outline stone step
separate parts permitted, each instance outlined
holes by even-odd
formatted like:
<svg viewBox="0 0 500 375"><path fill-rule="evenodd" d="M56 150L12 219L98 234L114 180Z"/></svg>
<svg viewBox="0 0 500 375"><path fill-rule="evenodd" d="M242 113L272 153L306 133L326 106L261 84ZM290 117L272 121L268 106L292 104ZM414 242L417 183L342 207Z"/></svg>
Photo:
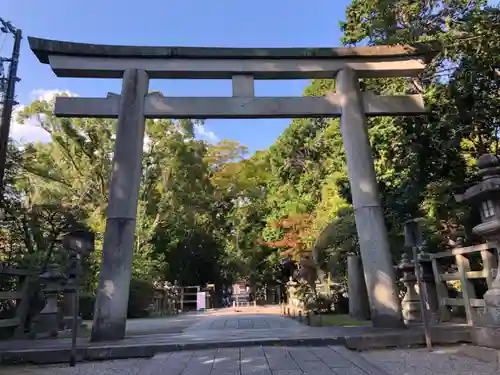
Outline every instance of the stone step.
<svg viewBox="0 0 500 375"><path fill-rule="evenodd" d="M287 336L283 335L284 330L269 333L264 336L247 337L241 336L222 338L199 337L199 340L183 341L180 336L170 335L160 335L132 337L120 342L104 343L91 343L85 340L80 341L77 351L78 360L83 361L151 357L159 353L189 350L194 350L214 348L229 348L255 346L337 346L341 345L353 350L364 350L393 347L425 345L424 333L416 328L411 330L391 331L364 334L359 332L349 335L346 331L335 334L333 330L325 330L321 335L319 330L315 333L306 331ZM32 342L31 347L28 342L12 342L11 345L0 348L0 364L29 363L45 364L65 362L69 360L70 344L69 340L47 341L47 345L42 346L40 342ZM470 330L466 328L445 327L433 329L433 345L454 344L465 342L470 342Z"/></svg>

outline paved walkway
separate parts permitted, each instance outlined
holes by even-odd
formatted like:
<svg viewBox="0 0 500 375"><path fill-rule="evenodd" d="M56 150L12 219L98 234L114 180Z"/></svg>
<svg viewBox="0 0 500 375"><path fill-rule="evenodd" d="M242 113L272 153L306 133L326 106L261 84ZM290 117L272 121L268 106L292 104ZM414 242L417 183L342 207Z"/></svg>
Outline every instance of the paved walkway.
<svg viewBox="0 0 500 375"><path fill-rule="evenodd" d="M215 313L205 317L183 331L185 332L208 331L216 331L223 335L229 330L266 330L285 329L299 331L304 328L309 328L294 320L285 318L281 316L272 314L266 315L261 314L235 313L230 315L228 314L219 314Z"/></svg>
<svg viewBox="0 0 500 375"><path fill-rule="evenodd" d="M149 359L136 359L78 363L75 367L71 368L64 364L40 366L20 366L0 368L0 374L5 375L468 375L472 374L485 375L499 374L499 367L493 363L457 355L453 348L440 348L431 353L423 349L399 350L387 350L358 354L341 347L245 347L166 353L159 354Z"/></svg>
<svg viewBox="0 0 500 375"><path fill-rule="evenodd" d="M318 375L384 375L384 372L376 368L357 354L340 352L330 347L291 348L283 347L247 347L243 348L231 348L167 353L156 355L152 359L111 361L92 363L80 363L74 369L67 366L13 367L0 370L2 374L37 375L109 374L130 375L219 375L301 375L305 374Z"/></svg>
<svg viewBox="0 0 500 375"><path fill-rule="evenodd" d="M193 349L204 349L214 345L225 346L274 345L281 342L285 345L292 345L290 341L306 341L310 344L334 344L342 334L360 332L367 332L368 327L335 328L331 327L311 327L288 318L272 314L264 315L236 313L231 314L214 312L210 314L200 314L197 319L190 319L190 325L183 321L186 326L180 333L161 333L165 328L160 328L161 324L168 326L175 323L175 318L142 320L141 324L136 324L136 331L121 341L92 343L86 338L77 339L77 348L90 353L90 358L94 358L99 350L107 349L128 348L133 351L141 346L145 351L143 356L160 351L170 351L187 346ZM63 339L6 341L0 342L0 355L7 352L12 353L18 351L44 351L48 356L51 351L66 350L70 347L71 339ZM47 358L43 355L41 359Z"/></svg>
<svg viewBox="0 0 500 375"><path fill-rule="evenodd" d="M369 343L372 348L374 342L385 342L405 344L423 341L423 333L416 331L406 331L382 330L369 327L310 327L291 319L274 314L245 313L225 310L204 314L163 319L140 320L135 323L135 333L120 341L91 343L88 338L82 338L77 341L77 356L79 360L102 360L151 357L159 353L217 348L237 348L255 346L311 346L346 345L354 349ZM44 340L0 341L0 363L35 363L39 364L63 362L68 361L71 339L48 339ZM178 333L162 333L170 330Z"/></svg>
<svg viewBox="0 0 500 375"><path fill-rule="evenodd" d="M126 329L126 334L129 335L146 334L151 333L155 334L166 333L182 333L187 328L206 318L204 315L195 313L187 313L173 316L153 318L133 319L127 320ZM84 322L90 329L92 325L92 322Z"/></svg>

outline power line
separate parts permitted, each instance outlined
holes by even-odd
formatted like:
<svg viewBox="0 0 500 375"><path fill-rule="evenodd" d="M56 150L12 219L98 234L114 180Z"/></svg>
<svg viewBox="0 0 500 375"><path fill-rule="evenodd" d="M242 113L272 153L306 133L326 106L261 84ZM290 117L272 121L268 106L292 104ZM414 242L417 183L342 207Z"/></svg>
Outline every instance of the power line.
<svg viewBox="0 0 500 375"><path fill-rule="evenodd" d="M10 22L3 20L0 16L0 32L6 34L12 34L14 38L14 42L12 54L10 58L0 58L0 94L2 94L1 100L0 138L0 203L3 199L3 190L7 151L13 107L15 103L15 84L20 80L17 76L17 71L19 59L20 46L22 37L22 30L15 28ZM3 65L6 61L9 66L7 78L3 76Z"/></svg>

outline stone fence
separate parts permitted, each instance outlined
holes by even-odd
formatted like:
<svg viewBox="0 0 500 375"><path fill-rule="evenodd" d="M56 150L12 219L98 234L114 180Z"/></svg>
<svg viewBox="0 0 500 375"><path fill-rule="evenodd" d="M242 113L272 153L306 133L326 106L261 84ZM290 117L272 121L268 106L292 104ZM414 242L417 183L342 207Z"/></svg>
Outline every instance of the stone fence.
<svg viewBox="0 0 500 375"><path fill-rule="evenodd" d="M154 293L153 300L151 306L152 315L158 316L175 315L180 313L181 307L180 303L181 299L181 295L180 288L155 288Z"/></svg>
<svg viewBox="0 0 500 375"><path fill-rule="evenodd" d="M23 269L0 263L0 275L4 291L0 291L0 301L3 311L0 320L0 338L21 338L41 336L57 336L58 331L72 326L73 316L73 298L75 290L75 286L69 283L65 275L61 273L58 267L54 265L49 265L46 271L41 274L33 270ZM17 290L11 290L13 286L17 286Z"/></svg>
<svg viewBox="0 0 500 375"><path fill-rule="evenodd" d="M299 296L299 284L291 279L286 285L286 300L281 305L282 314L288 316L297 317L300 319L304 318L309 320L311 312L307 307ZM316 282L315 286L316 294L324 296L329 297L332 284L331 282L324 283Z"/></svg>
<svg viewBox="0 0 500 375"><path fill-rule="evenodd" d="M197 309L197 296L199 292L205 292L205 309L213 308L214 302L209 288L204 288L199 285L181 286L165 283L165 286L157 285L155 286L154 297L150 308L153 315L161 316L177 314L184 311L193 311Z"/></svg>
<svg viewBox="0 0 500 375"><path fill-rule="evenodd" d="M483 296L488 289L492 288L493 282L496 276L498 267L497 244L488 242L483 244L465 247L457 246L453 250L429 255L431 262L435 282L439 316L440 322L450 319L449 307L464 307L467 323L471 325L475 324L484 311L485 303ZM457 296L450 296L450 284L458 285L459 292Z"/></svg>
<svg viewBox="0 0 500 375"><path fill-rule="evenodd" d="M24 327L29 314L30 302L28 297L32 286L32 281L36 278L31 271L17 268L10 267L5 264L0 263L0 275L4 281L12 281L7 279L13 278L18 279L12 282L19 287L13 291L0 291L0 301L4 315L0 320L0 328L8 332L1 336L13 335L16 337L22 337L24 334ZM15 312L13 315L9 310Z"/></svg>
<svg viewBox="0 0 500 375"><path fill-rule="evenodd" d="M421 274L421 286L417 285L414 263L406 254L402 254L401 261L394 267L403 285L403 290L401 302L405 323L421 322L420 292L424 300L425 312L431 323L435 324L452 320L456 321L465 318L467 325L478 325L484 312L485 306L484 294L493 287L499 263L497 242L487 242L482 244L470 246L463 246L459 240L456 247L448 251L433 253L425 253L425 247L421 246L418 255L418 261ZM348 258L348 276L349 313L352 318L360 320L366 320L370 318L369 304L364 277L361 259L358 255L350 254ZM291 281L287 283L287 302L282 305L282 311L284 315L299 317L308 316L308 312L297 295L298 283ZM321 294L329 291L331 285L316 283L316 290Z"/></svg>
<svg viewBox="0 0 500 375"><path fill-rule="evenodd" d="M425 253L423 247L418 255L418 261L420 266L422 286L417 285L414 263L407 255L403 254L401 261L396 267L405 288L404 296L401 301L404 319L408 323L421 321L420 292L424 300L425 311L432 323L444 322L460 319L464 316L468 325L476 325L484 312L485 304L484 295L492 286L497 273L498 263L497 244L491 242L470 246L462 246L459 240L457 246L451 250L437 253Z"/></svg>
<svg viewBox="0 0 500 375"><path fill-rule="evenodd" d="M57 265L49 265L46 271L41 274L37 271L19 268L0 262L0 339L17 338L31 338L48 336L56 337L61 330L71 329L75 310L74 301L75 285L62 273ZM154 291L149 310L151 315L162 316L179 314L185 309L196 309L196 293L201 290L201 286L178 286L168 283L154 284ZM206 307L210 308L210 300L207 292Z"/></svg>

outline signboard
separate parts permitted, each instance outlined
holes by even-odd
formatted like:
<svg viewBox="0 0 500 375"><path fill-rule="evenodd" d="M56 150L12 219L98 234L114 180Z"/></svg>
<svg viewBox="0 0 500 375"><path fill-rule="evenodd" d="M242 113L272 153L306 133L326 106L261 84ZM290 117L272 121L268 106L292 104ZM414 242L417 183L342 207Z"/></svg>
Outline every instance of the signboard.
<svg viewBox="0 0 500 375"><path fill-rule="evenodd" d="M245 281L241 281L233 285L233 294L246 294L247 292L247 288L246 283Z"/></svg>
<svg viewBox="0 0 500 375"><path fill-rule="evenodd" d="M243 280L235 284L233 284L233 303L237 306L244 305L249 303L249 295L248 286L246 285L246 281Z"/></svg>
<svg viewBox="0 0 500 375"><path fill-rule="evenodd" d="M206 292L197 292L197 311L202 312L204 312L206 307L205 305L206 301Z"/></svg>

